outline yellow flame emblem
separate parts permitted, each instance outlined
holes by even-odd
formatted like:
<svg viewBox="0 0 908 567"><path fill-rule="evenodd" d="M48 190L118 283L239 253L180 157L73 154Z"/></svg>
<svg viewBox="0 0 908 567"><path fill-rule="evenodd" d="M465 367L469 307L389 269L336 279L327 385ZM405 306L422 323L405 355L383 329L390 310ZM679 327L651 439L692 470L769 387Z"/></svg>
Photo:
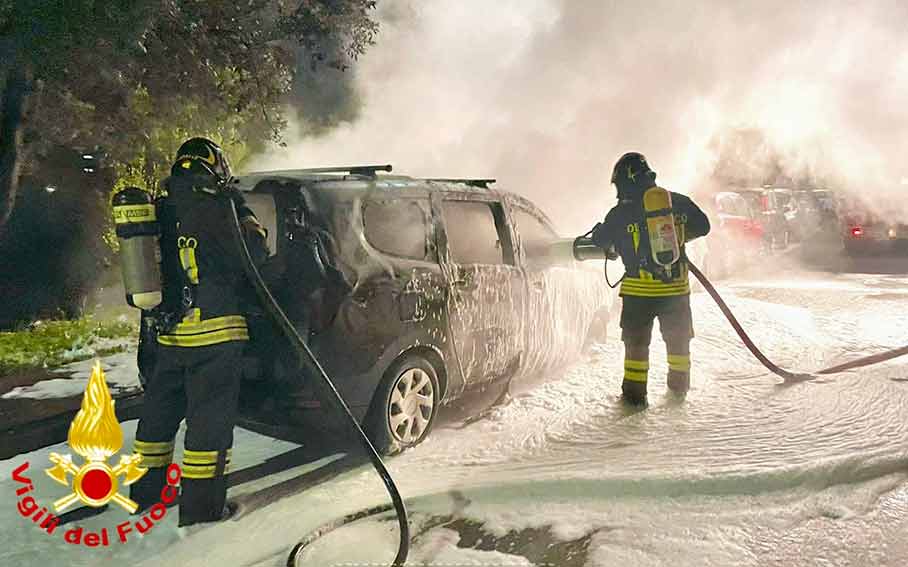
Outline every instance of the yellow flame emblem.
<svg viewBox="0 0 908 567"><path fill-rule="evenodd" d="M120 476L124 476L122 484L128 486L143 476L148 469L140 467L142 456L137 454L121 456L119 464L112 468L106 461L120 450L123 444L123 433L114 410L114 403L106 383L100 361L96 361L86 388L80 409L69 427L68 441L72 449L86 460L80 467L73 463L71 455L50 454L50 460L55 466L45 470L50 477L63 485L70 486L68 475L73 474L72 493L54 502L55 509L58 513L78 501L93 507L100 507L113 500L132 514L138 508L137 503L119 493Z"/></svg>

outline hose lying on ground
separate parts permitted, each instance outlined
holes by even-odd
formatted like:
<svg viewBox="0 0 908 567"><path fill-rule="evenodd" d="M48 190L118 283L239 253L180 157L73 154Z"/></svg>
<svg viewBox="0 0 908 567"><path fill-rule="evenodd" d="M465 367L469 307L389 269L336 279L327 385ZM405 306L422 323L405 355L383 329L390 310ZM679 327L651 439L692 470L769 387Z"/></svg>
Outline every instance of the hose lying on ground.
<svg viewBox="0 0 908 567"><path fill-rule="evenodd" d="M402 498L393 480L379 455L303 338L299 334L271 293L255 265L244 239L242 230L233 199L227 199L234 229L233 234L235 243L241 254L244 271L247 277L253 285L259 298L273 322L278 326L291 345L298 359L300 368L309 376L316 377L315 386L322 400L333 406L349 425L386 487L398 516L400 543L392 567L404 566L409 552L409 527L406 509ZM299 543L292 552L289 561L294 562L294 557L300 553L304 547L328 531L350 521L349 517L322 527Z"/></svg>
<svg viewBox="0 0 908 567"><path fill-rule="evenodd" d="M845 363L817 371L817 374L830 374L842 372L853 369L883 362L901 356L908 355L908 346L903 347L864 357Z"/></svg>
<svg viewBox="0 0 908 567"><path fill-rule="evenodd" d="M813 378L813 374L805 373L796 373L783 369L768 359L752 341L715 288L702 272L688 259L688 266L690 270L703 286L716 303L751 353L768 369L772 372L788 381L799 381ZM904 355L908 355L908 346L903 347L872 355L817 371L814 374L831 374L879 363Z"/></svg>

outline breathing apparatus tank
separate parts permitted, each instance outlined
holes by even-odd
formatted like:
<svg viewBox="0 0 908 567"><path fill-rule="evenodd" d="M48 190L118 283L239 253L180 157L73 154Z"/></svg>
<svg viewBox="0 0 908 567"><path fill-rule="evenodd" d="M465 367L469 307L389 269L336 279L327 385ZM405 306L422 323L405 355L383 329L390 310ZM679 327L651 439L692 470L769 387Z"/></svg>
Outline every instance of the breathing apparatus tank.
<svg viewBox="0 0 908 567"><path fill-rule="evenodd" d="M670 192L663 188L654 186L644 192L643 199L645 226L649 239L652 260L661 267L668 269L680 259L680 246L676 232Z"/></svg>
<svg viewBox="0 0 908 567"><path fill-rule="evenodd" d="M162 282L160 265L161 257L158 239L160 228L157 221L155 204L147 191L134 187L130 187L117 192L113 198L113 212L115 227L120 249L120 260L127 303L131 306L144 310L151 310L162 302Z"/></svg>

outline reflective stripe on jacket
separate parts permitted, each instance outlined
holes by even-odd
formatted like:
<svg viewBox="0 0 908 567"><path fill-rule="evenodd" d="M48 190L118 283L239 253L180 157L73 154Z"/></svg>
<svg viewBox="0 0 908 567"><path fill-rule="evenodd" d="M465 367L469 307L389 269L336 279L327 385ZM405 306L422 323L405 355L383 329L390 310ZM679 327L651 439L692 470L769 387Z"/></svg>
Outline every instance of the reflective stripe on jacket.
<svg viewBox="0 0 908 567"><path fill-rule="evenodd" d="M688 295L690 291L687 262L684 253L684 244L707 234L710 229L709 220L699 207L688 197L679 193L671 192L673 210L677 234L681 245L681 259L672 266L667 282L657 274L654 261L650 257L650 249L644 226L643 207L640 199L622 199L607 215L603 223L597 226L592 235L593 242L605 249L614 246L621 256L626 270L626 276L620 286L620 296L661 297Z"/></svg>
<svg viewBox="0 0 908 567"><path fill-rule="evenodd" d="M241 257L235 247L232 234L233 228L224 196L193 188L200 182L196 177L170 177L166 183L168 195L160 204L162 262L165 284L165 307L168 312L182 314L182 318L174 327L156 337L158 344L181 347L203 347L231 341L249 341L249 334L245 316L251 295L244 273ZM240 196L234 196L247 244L254 259L259 262L268 256L265 232Z"/></svg>

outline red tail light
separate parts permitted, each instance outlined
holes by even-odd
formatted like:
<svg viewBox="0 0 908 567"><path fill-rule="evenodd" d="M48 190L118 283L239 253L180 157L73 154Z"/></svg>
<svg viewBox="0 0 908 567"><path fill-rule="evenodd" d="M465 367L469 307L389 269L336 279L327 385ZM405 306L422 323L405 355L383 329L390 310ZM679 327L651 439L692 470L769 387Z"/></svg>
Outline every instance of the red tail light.
<svg viewBox="0 0 908 567"><path fill-rule="evenodd" d="M768 196L762 194L761 199L761 205L762 209L764 212L769 210L769 200Z"/></svg>
<svg viewBox="0 0 908 567"><path fill-rule="evenodd" d="M860 237L862 236L864 232L862 228L860 227L853 227L851 230L851 235L855 237Z"/></svg>

